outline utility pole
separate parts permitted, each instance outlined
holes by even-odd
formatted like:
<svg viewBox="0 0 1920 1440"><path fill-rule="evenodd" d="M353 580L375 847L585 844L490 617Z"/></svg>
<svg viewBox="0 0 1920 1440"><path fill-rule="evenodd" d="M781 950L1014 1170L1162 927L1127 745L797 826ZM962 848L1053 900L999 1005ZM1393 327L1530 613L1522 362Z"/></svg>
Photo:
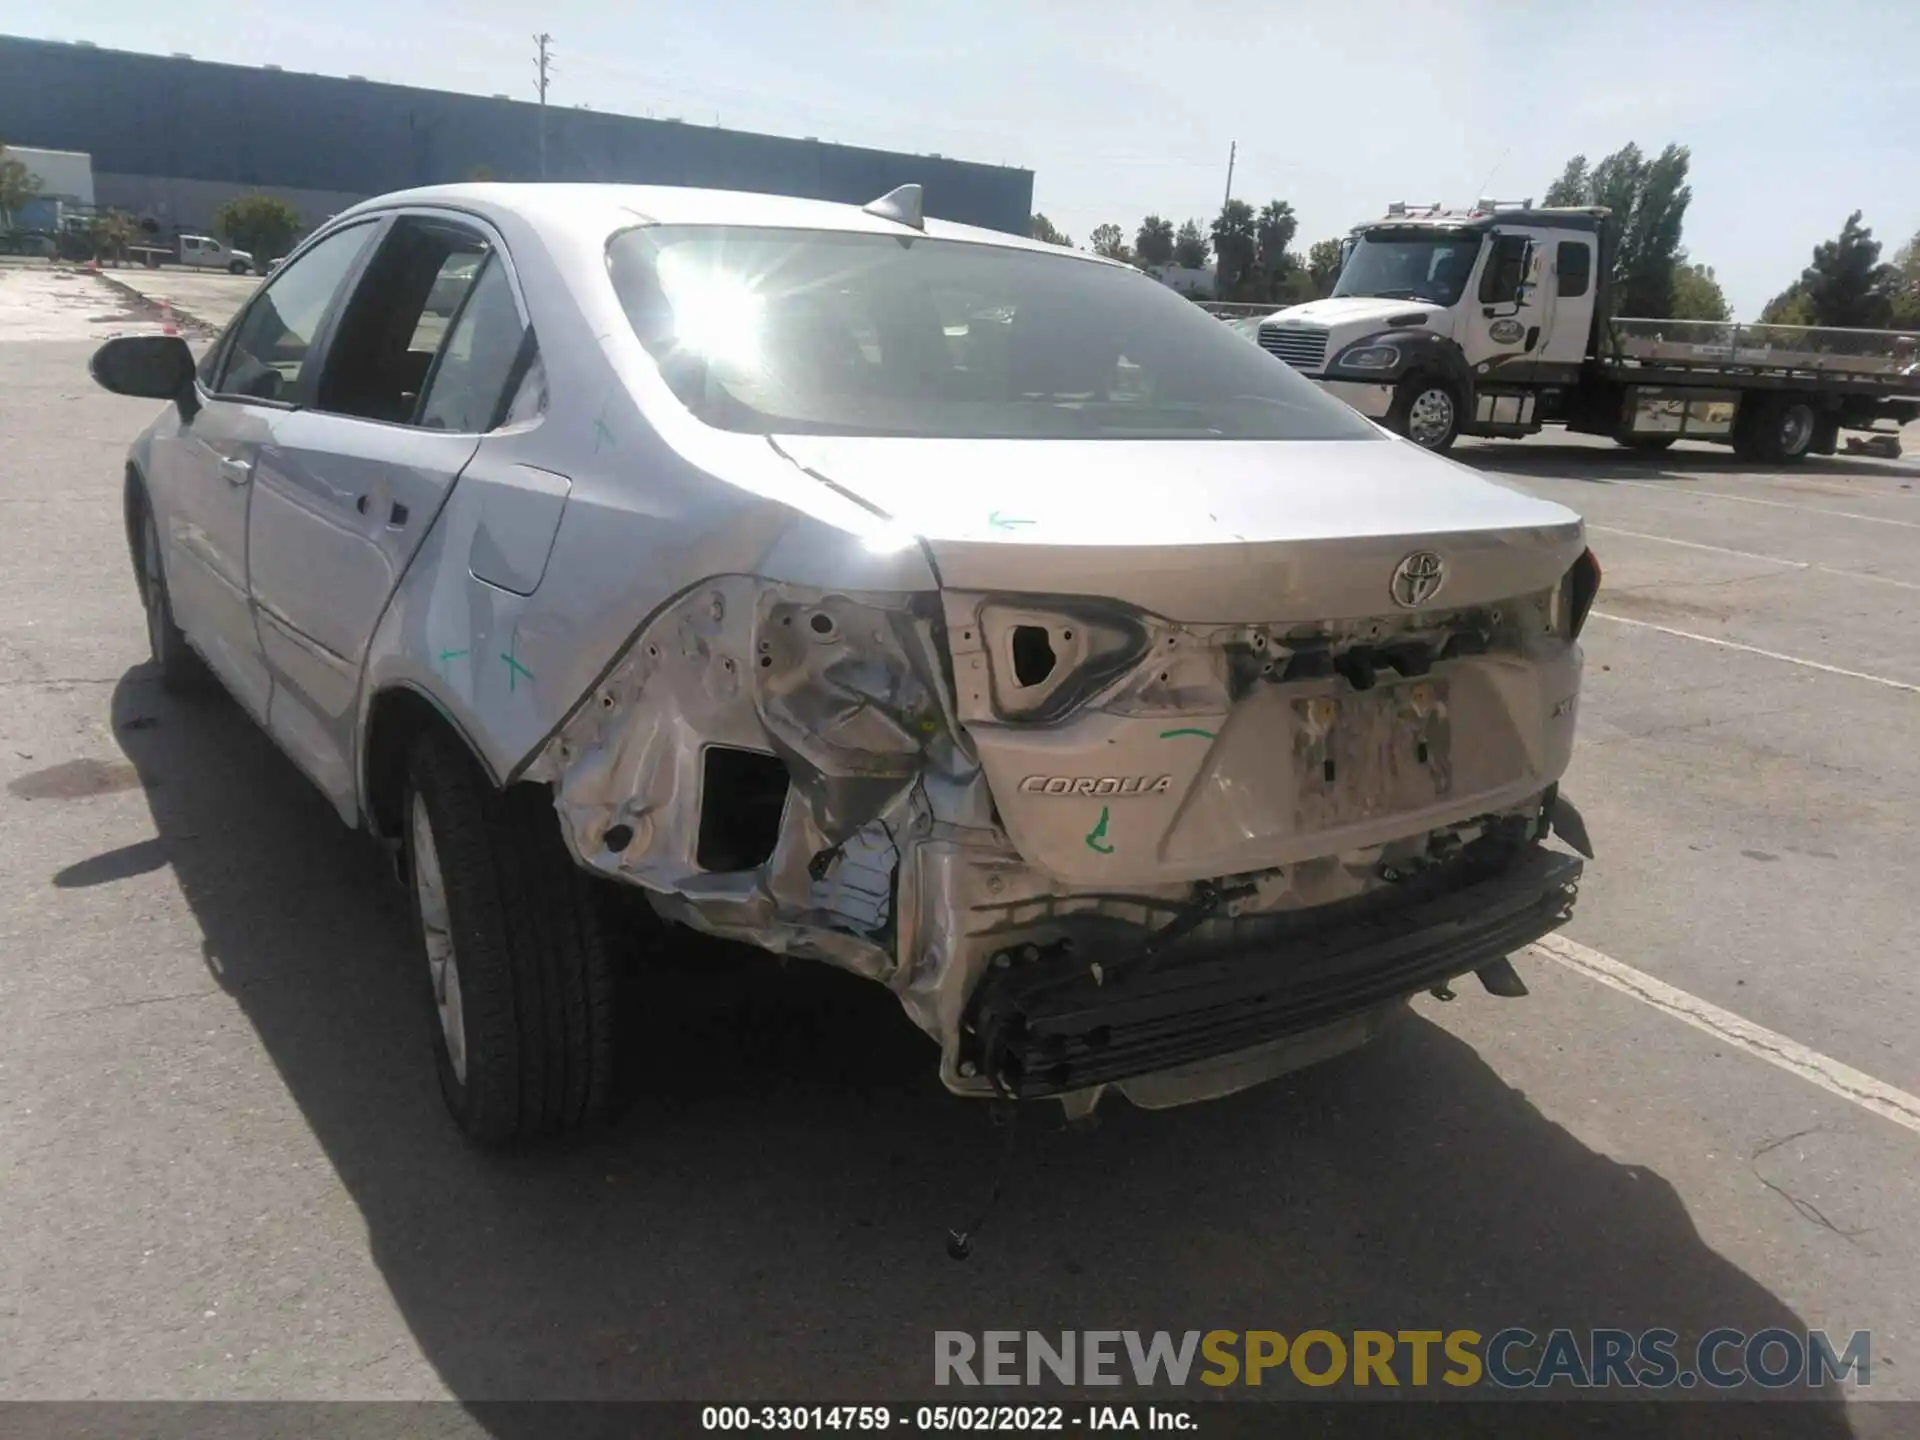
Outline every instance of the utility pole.
<svg viewBox="0 0 1920 1440"><path fill-rule="evenodd" d="M547 177L546 115L548 86L551 69L550 34L542 32L533 37L537 47L537 87L539 108L538 113L538 178L544 181Z"/></svg>
<svg viewBox="0 0 1920 1440"><path fill-rule="evenodd" d="M1231 200L1231 191L1234 166L1237 155L1237 140L1231 143L1226 185L1226 191L1223 205Z"/></svg>

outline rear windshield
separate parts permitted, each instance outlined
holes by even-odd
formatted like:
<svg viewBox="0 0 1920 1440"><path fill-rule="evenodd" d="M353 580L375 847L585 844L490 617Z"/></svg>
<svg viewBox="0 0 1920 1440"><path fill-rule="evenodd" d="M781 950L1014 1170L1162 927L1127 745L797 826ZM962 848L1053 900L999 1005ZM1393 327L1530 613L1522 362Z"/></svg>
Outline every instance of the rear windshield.
<svg viewBox="0 0 1920 1440"><path fill-rule="evenodd" d="M1139 273L1059 255L928 238L744 227L646 227L615 235L608 252L612 280L634 329L678 398L707 424L735 431L952 438L1375 439L1378 433L1366 421L1192 303Z"/></svg>

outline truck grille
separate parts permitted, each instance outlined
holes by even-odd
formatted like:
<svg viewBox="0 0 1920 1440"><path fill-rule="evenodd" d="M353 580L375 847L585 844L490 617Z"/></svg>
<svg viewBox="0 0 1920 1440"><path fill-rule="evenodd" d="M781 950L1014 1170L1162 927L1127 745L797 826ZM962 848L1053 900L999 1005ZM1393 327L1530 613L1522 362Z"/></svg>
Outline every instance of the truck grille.
<svg viewBox="0 0 1920 1440"><path fill-rule="evenodd" d="M1295 326L1265 325L1259 331L1258 342L1260 347L1296 368L1316 371L1324 364L1329 335L1328 330Z"/></svg>

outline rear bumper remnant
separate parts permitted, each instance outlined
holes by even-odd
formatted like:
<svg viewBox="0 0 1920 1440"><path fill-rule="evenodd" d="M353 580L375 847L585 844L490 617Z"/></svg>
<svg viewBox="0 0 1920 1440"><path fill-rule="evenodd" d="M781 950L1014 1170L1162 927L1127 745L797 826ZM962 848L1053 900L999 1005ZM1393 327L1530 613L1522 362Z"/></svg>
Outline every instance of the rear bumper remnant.
<svg viewBox="0 0 1920 1440"><path fill-rule="evenodd" d="M994 966L973 995L963 1033L963 1056L1005 1093L1021 1098L1056 1096L1219 1057L1322 1028L1468 973L1514 952L1564 923L1571 913L1583 862L1534 846L1488 877L1434 896L1335 918L1317 929L1230 948L1172 948L1151 967L1128 967L1124 950L1105 957L1065 944L1043 957Z"/></svg>

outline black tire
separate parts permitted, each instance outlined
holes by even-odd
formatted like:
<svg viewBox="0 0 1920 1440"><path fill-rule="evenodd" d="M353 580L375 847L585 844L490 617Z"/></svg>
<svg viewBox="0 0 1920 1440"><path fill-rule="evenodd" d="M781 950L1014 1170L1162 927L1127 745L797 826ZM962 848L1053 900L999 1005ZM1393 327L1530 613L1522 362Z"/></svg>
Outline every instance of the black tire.
<svg viewBox="0 0 1920 1440"><path fill-rule="evenodd" d="M1669 449L1675 442L1678 437L1661 435L1617 436L1617 443L1632 450L1647 452L1660 452Z"/></svg>
<svg viewBox="0 0 1920 1440"><path fill-rule="evenodd" d="M615 1095L616 988L594 882L571 860L548 789L524 785L498 791L463 747L443 733L429 732L417 740L410 754L403 824L416 935L434 1009L432 1030L442 1095L461 1130L480 1145L503 1147L547 1138L602 1122ZM450 934L454 1023L444 1021L439 1003L446 981L435 974L426 917L416 805L422 808L441 878L446 931ZM457 1026L459 1058L448 1035Z"/></svg>
<svg viewBox="0 0 1920 1440"><path fill-rule="evenodd" d="M1742 404L1735 424L1734 451L1742 458L1765 464L1786 465L1799 463L1813 449L1821 418L1812 403L1802 396L1786 394L1764 397L1749 396Z"/></svg>
<svg viewBox="0 0 1920 1440"><path fill-rule="evenodd" d="M238 276L247 274L249 269L248 265L244 262L237 260L230 262L228 267L229 273Z"/></svg>
<svg viewBox="0 0 1920 1440"><path fill-rule="evenodd" d="M217 681L200 656L194 651L176 622L172 611L157 527L151 508L142 497L138 502L139 548L136 553L137 579L146 616L151 664L158 673L163 690L182 697L205 695L217 689Z"/></svg>
<svg viewBox="0 0 1920 1440"><path fill-rule="evenodd" d="M1387 428L1434 453L1443 453L1452 447L1460 431L1460 398L1454 386L1435 376L1417 375L1401 382L1387 416Z"/></svg>

